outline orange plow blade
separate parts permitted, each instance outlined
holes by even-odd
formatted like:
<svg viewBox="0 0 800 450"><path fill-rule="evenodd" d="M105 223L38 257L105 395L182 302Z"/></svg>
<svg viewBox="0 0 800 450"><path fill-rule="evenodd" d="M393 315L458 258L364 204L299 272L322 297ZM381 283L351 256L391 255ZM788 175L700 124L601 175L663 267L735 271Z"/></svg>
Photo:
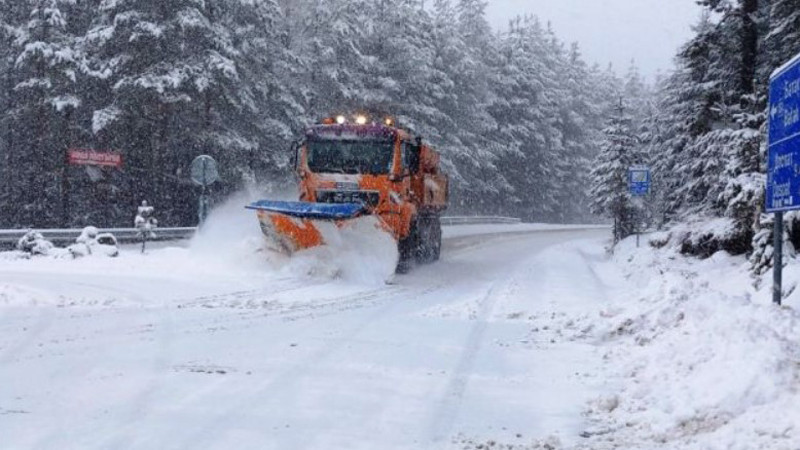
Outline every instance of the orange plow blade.
<svg viewBox="0 0 800 450"><path fill-rule="evenodd" d="M308 219L299 219L277 213L260 211L257 213L262 231L269 242L274 243L277 248L283 252L290 254L300 250L317 246L324 243L322 235L312 221Z"/></svg>
<svg viewBox="0 0 800 450"><path fill-rule="evenodd" d="M322 222L333 223L339 226L346 221L357 217L365 213L365 207L360 204L330 204L303 202L287 202L263 200L252 204L246 208L256 210L262 231L272 247L284 253L291 254L301 250L318 246L325 243L321 230L316 222Z"/></svg>

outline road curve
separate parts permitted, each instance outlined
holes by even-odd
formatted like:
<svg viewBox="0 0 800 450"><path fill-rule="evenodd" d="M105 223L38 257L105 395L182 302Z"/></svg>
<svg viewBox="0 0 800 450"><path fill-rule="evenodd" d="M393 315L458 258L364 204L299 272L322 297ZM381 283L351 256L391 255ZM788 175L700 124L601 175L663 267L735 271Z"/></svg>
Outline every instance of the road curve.
<svg viewBox="0 0 800 450"><path fill-rule="evenodd" d="M572 358L592 358L591 350L582 346L541 350L529 343L521 344L531 332L530 322L504 319L506 309L542 303L557 274L542 260L544 251L569 241L602 239L607 231L587 229L461 235L445 239L442 261L421 267L382 286L354 286L332 281L285 277L243 287L233 280L227 292L204 293L201 278L194 283L162 277L141 278L140 274L89 280L63 273L52 274L47 285L52 294L77 300L100 292L133 298L143 296L140 303L61 302L60 306L0 306L0 359L4 383L0 384L0 434L8 448L202 448L206 449L281 448L443 448L459 446L462 438L483 438L512 443L539 435L576 436L582 428L580 401L559 406L547 392L550 383L571 383L571 367L554 363L562 350ZM5 271L6 279L33 289L44 274ZM164 299L153 299L153 292L163 292Z"/></svg>

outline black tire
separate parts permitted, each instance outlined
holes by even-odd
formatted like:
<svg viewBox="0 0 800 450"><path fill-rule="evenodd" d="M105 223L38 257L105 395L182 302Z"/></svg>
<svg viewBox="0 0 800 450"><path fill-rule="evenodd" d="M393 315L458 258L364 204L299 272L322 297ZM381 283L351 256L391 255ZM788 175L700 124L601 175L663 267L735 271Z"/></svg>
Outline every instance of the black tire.
<svg viewBox="0 0 800 450"><path fill-rule="evenodd" d="M437 215L433 221L433 236L431 254L431 261L434 262L440 259L442 243L442 232L440 219Z"/></svg>
<svg viewBox="0 0 800 450"><path fill-rule="evenodd" d="M419 229L419 244L417 256L417 261L421 263L431 263L436 261L440 258L441 244L441 224L438 216L432 215L421 217Z"/></svg>
<svg viewBox="0 0 800 450"><path fill-rule="evenodd" d="M419 229L417 221L415 219L411 224L411 229L409 234L406 238L402 239L398 242L398 248L399 258L395 273L402 274L409 273L413 263L418 259L420 244Z"/></svg>

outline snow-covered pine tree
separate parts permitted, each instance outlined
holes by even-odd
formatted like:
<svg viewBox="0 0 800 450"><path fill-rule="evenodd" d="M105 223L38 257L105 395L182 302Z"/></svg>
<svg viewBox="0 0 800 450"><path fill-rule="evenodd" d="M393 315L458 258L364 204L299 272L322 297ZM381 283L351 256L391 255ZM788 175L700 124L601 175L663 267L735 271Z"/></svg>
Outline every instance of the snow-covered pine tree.
<svg viewBox="0 0 800 450"><path fill-rule="evenodd" d="M562 180L593 148L591 135L601 127L588 105L609 96L599 94L605 83L567 52L551 31L530 19L502 37L494 34L486 21L486 0L440 0L424 6L417 0L266 0L178 1L135 0L0 0L0 25L5 45L0 48L2 74L0 167L0 204L26 205L26 208L0 208L0 221L10 226L35 223L44 218L60 225L82 222L125 225L129 206L144 195L162 205L166 224L194 223L194 191L187 182L186 169L193 156L207 152L220 159L224 180L217 193L235 189L261 171L280 181L288 159L287 144L304 125L330 113L372 108L397 115L441 150L453 182L453 210L564 220L577 215L579 200L565 195L579 179ZM125 171L68 168L68 177L62 177L64 148L69 145L124 152ZM39 62L35 50L18 61L27 44L36 44L43 23L52 29ZM52 86L35 94L36 68L47 67ZM66 23L37 21L35 11L58 12ZM32 107L48 103L53 107L49 116L34 115ZM40 153L60 159L35 163ZM60 206L36 210L35 203ZM28 180L34 171L47 179ZM572 210L556 215L565 202ZM46 187L44 197L30 188ZM47 125L53 132L33 129ZM45 146L59 151L40 151Z"/></svg>
<svg viewBox="0 0 800 450"><path fill-rule="evenodd" d="M697 138L711 131L716 115L713 108L722 96L719 86L721 74L717 63L723 52L719 45L719 32L710 20L710 15L705 13L695 28L696 36L683 47L676 58L677 68L665 81L659 93L658 113L655 117L657 133L651 135L646 150L653 160L655 188L663 224L695 214L703 208L702 203L710 184L716 183L715 179L719 172L718 160L705 160L698 154L703 148L691 145Z"/></svg>
<svg viewBox="0 0 800 450"><path fill-rule="evenodd" d="M600 145L600 152L594 161L591 176L590 194L592 201L592 211L596 214L612 219L614 223L614 236L615 242L634 233L636 225L636 208L629 193L628 182L628 170L632 165L641 164L643 159L640 148L640 143L634 131L633 119L626 111L622 99L614 116L610 119L608 127L603 130L603 138Z"/></svg>
<svg viewBox="0 0 800 450"><path fill-rule="evenodd" d="M568 60L563 45L557 38L549 22L541 35L540 51L543 69L539 77L543 87L543 92L539 100L544 125L542 129L545 142L542 152L547 162L546 187L552 191L550 196L552 204L549 214L540 216L543 220L551 222L563 222L568 220L564 214L568 212L558 198L560 196L568 203L576 203L578 195L565 193L569 186L564 182L575 176L576 155L573 151L564 135L565 124L563 110L568 105L569 91L563 75L567 72Z"/></svg>
<svg viewBox="0 0 800 450"><path fill-rule="evenodd" d="M67 149L72 142L71 132L74 127L75 113L82 103L75 93L82 74L83 57L77 49L76 40L68 31L68 11L73 2L66 0L28 0L25 4L28 14L21 22L11 46L13 57L11 107L6 112L6 126L13 128L13 141L10 147L10 165L16 173L15 190L11 196L16 214L9 219L11 223L36 225L40 227L55 226L68 220L65 179Z"/></svg>
<svg viewBox="0 0 800 450"><path fill-rule="evenodd" d="M590 70L582 59L577 43L571 45L566 63L562 70L565 93L560 103L558 124L562 135L564 152L561 156L556 155L556 200L559 205L556 220L565 222L574 221L592 221L588 197L585 193L592 161L599 150L597 144L600 140L603 121L599 106L592 101L595 80L591 75Z"/></svg>
<svg viewBox="0 0 800 450"><path fill-rule="evenodd" d="M444 134L453 126L451 119L440 109L438 101L447 96L452 87L452 82L444 72L434 64L435 49L430 16L420 8L417 0L392 1L391 6L375 10L375 33L369 45L365 45L365 51L376 63L371 66L371 79L367 83L368 90L376 100L383 97L384 101L376 101L368 106L395 114L409 128L435 143L442 143Z"/></svg>
<svg viewBox="0 0 800 450"><path fill-rule="evenodd" d="M303 97L310 120L315 121L330 114L349 112L357 108L361 108L366 100L373 100L367 94L365 84L365 75L373 62L364 53L363 47L368 42L373 25L372 18L368 15L370 3L365 0L313 0L305 12L296 10L296 16L293 20L297 38L292 39L290 50L301 58L303 77Z"/></svg>
<svg viewBox="0 0 800 450"><path fill-rule="evenodd" d="M643 150L652 168L652 204L653 222L660 229L675 219L680 204L680 197L674 195L683 183L678 168L682 161L686 147L690 141L689 122L692 97L686 88L693 87L686 69L681 67L658 84L655 95L656 106L654 114L649 119L650 133L646 136Z"/></svg>
<svg viewBox="0 0 800 450"><path fill-rule="evenodd" d="M711 130L698 136L689 148L689 154L694 156L692 166L702 174L705 183L691 183L700 188L694 191L693 206L701 222L711 218L711 227L697 226L696 237L686 241L698 245L684 245L684 251L704 255L722 248L736 254L749 252L763 195L763 183L759 165L759 149L764 115L759 113L765 106L763 94L757 92L756 77L758 70L757 52L760 42L756 21L762 11L757 0L738 0L727 4L708 2L708 7L721 12L721 19L710 35L716 38L712 45L717 51L711 66L713 79L719 96L711 108L712 117ZM719 216L726 219L726 226L720 226ZM740 58L729 58L730 54L740 55Z"/></svg>
<svg viewBox="0 0 800 450"><path fill-rule="evenodd" d="M13 62L14 64L12 45L19 32L17 23L14 19L18 14L18 3L10 0L0 0L0 180L0 224L7 224L11 221L9 212L13 209L12 202L12 196L17 184L15 172L12 168L12 149L14 141L14 130L10 123L11 116L7 112L12 109L13 89Z"/></svg>
<svg viewBox="0 0 800 450"><path fill-rule="evenodd" d="M761 50L762 60L758 73L759 84L766 86L772 72L778 67L784 64L800 51L800 0L773 0L766 3L766 22L768 26L761 32L765 33ZM761 214L757 223L753 240L753 252L750 258L752 271L757 275L761 275L772 267L772 252L774 219L773 215ZM784 214L785 229L784 244L786 254L790 255L794 254L794 249L800 247L800 214L796 210ZM762 162L765 157L766 149L762 148Z"/></svg>
<svg viewBox="0 0 800 450"><path fill-rule="evenodd" d="M449 164L448 170L454 186L476 188L464 181L486 164L481 163L486 160L490 153L481 149L473 151L472 141L462 138L466 133L462 132L462 127L470 121L474 114L486 109L478 107L465 110L459 106L466 103L479 105L478 99L469 97L475 85L469 77L475 73L470 72L476 62L469 53L470 48L459 31L457 12L451 0L434 0L431 13L433 54L431 56L433 68L440 76L437 99L437 106L450 123L445 133L441 133L439 147ZM477 169L463 173L455 167L454 160L463 159L467 164L458 164L460 169ZM462 193L453 189L452 197L458 201L463 197Z"/></svg>
<svg viewBox="0 0 800 450"><path fill-rule="evenodd" d="M654 94L650 85L645 82L640 73L636 62L632 60L624 78L622 90L624 98L628 99L630 106L634 132L642 143L649 142L657 133L658 123L654 120L658 113L655 103ZM647 224L654 225L658 223L657 219L660 215L660 210L655 198L657 194L651 185L651 191L641 204L641 221ZM642 150L641 163L651 167L651 177L654 160L653 155L647 152L648 148L643 146Z"/></svg>
<svg viewBox="0 0 800 450"><path fill-rule="evenodd" d="M273 0L254 2L247 0L233 0L230 6L230 14L226 14L220 22L229 29L242 91L240 107L230 113L235 115L235 122L225 124L225 130L236 130L238 136L230 132L220 136L223 142L218 143L224 148L236 147L223 141L245 137L250 143L236 163L236 170L243 174L245 178L262 188L269 184L286 183L287 168L290 160L289 146L305 123L305 112L300 100L302 87L293 82L301 73L296 59L287 48L285 19L277 3Z"/></svg>
<svg viewBox="0 0 800 450"><path fill-rule="evenodd" d="M766 55L761 78L766 80L774 69L785 63L800 51L800 0L772 0L768 2L767 19L768 27L764 41L763 50Z"/></svg>
<svg viewBox="0 0 800 450"><path fill-rule="evenodd" d="M230 192L240 187L244 178L252 179L253 168L273 167L283 160L292 132L287 118L297 106L284 92L274 74L281 66L280 10L274 1L246 2L231 0L210 3L197 0L163 2L152 0L122 0L104 3L89 35L95 72L106 81L106 103L95 111L93 125L96 140L100 145L123 150L132 176L122 181L125 185L123 203L132 203L135 197L144 196L175 207L164 211L166 223L187 223L195 217L195 194L186 180L186 170L194 157L200 154L210 154L220 161L223 183L219 189Z"/></svg>
<svg viewBox="0 0 800 450"><path fill-rule="evenodd" d="M460 182L454 185L455 207L492 214L500 213L502 206L501 199L513 196L513 189L505 174L498 170L497 163L498 157L506 151L506 143L493 139L492 134L499 126L490 113L488 107L492 101L497 74L496 63L498 43L487 22L485 13L486 3L481 1L458 1L448 7L446 11L437 11L435 19L438 40L452 43L452 51L436 60L453 84L455 104L445 104L443 110L457 124L452 131L453 147L447 150L448 156L457 170ZM468 109L462 105L474 105Z"/></svg>
<svg viewBox="0 0 800 450"><path fill-rule="evenodd" d="M653 96L650 87L645 81L641 75L635 60L632 60L622 81L622 94L627 101L630 109L630 114L634 120L634 126L638 132L645 133L648 125L643 119L649 117L654 113L653 100Z"/></svg>
<svg viewBox="0 0 800 450"><path fill-rule="evenodd" d="M488 109L499 126L491 138L505 144L508 150L498 157L498 169L514 188L514 195L499 199L505 210L513 210L526 220L543 220L553 214L555 206L553 145L560 145L560 133L554 125L555 106L552 102L551 81L547 79L552 73L544 67L548 58L543 29L536 18L519 18L511 23L511 27L501 43L495 101Z"/></svg>
<svg viewBox="0 0 800 450"><path fill-rule="evenodd" d="M762 2L754 0L704 0L707 11L697 28L695 37L683 47L678 56L678 69L668 78L662 91L658 118L650 136L642 136L648 141L647 148L656 163L657 188L667 190L661 201L662 218L693 223L690 235L682 237L682 250L697 255L708 255L720 249L738 253L748 253L761 204L763 177L759 165L759 147L764 105L763 88L757 82L759 62L757 55L760 42L758 23L764 11Z"/></svg>
<svg viewBox="0 0 800 450"><path fill-rule="evenodd" d="M462 38L471 44L479 52L491 51L490 41L486 38L492 34L492 30L486 18L486 9L488 2L485 0L458 0L456 6L458 24Z"/></svg>

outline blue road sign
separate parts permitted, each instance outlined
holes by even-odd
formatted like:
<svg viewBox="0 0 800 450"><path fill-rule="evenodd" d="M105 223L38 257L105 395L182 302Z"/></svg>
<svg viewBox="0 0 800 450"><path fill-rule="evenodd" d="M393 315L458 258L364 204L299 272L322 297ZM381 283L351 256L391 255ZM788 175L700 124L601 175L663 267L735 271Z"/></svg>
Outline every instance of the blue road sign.
<svg viewBox="0 0 800 450"><path fill-rule="evenodd" d="M769 125L769 149L766 194L766 211L773 212L800 209L800 54L790 62L774 72L770 81Z"/></svg>
<svg viewBox="0 0 800 450"><path fill-rule="evenodd" d="M649 167L645 166L631 166L628 171L628 181L630 194L634 196L644 196L649 193L651 181L651 176Z"/></svg>

